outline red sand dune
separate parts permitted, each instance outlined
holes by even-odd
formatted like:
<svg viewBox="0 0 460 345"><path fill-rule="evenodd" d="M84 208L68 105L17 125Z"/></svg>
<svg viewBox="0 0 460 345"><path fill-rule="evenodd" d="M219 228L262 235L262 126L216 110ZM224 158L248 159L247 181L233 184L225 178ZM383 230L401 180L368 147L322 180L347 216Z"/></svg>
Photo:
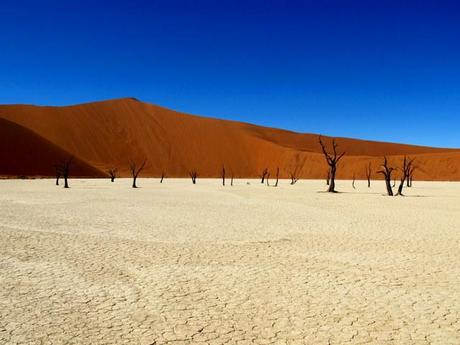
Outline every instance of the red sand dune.
<svg viewBox="0 0 460 345"><path fill-rule="evenodd" d="M162 169L171 177L186 177L191 169L196 169L200 177L218 177L224 164L229 175L233 173L237 177L256 177L267 167L273 175L278 166L282 177L286 177L297 167L302 178L324 178L327 168L321 153L317 134L303 134L237 122L207 118L185 114L129 98L62 107L42 107L27 105L0 105L0 175L28 175L53 176L52 165L70 154L79 160L72 172L76 176L100 176L110 167L117 167L123 176L129 176L128 165L129 160L140 162L145 158L149 161L142 176L160 176ZM384 155L388 154L391 164L398 166L403 155L415 156L418 168L414 178L428 180L460 180L460 149L446 149L367 141L343 138L336 138L340 151L344 150L348 153L341 162L337 178L365 178L365 165L371 162L375 175ZM324 137L325 142L330 143L330 138Z"/></svg>

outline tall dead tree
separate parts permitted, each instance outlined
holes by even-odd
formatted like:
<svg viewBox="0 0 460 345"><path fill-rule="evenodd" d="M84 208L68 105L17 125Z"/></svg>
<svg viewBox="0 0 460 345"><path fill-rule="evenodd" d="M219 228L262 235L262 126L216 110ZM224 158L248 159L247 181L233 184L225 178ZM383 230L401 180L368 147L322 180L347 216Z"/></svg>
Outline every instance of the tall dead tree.
<svg viewBox="0 0 460 345"><path fill-rule="evenodd" d="M145 158L141 164L139 164L134 161L130 161L129 165L133 180L132 188L137 188L137 183L136 185L137 178L142 170L143 170L147 162L147 161Z"/></svg>
<svg viewBox="0 0 460 345"><path fill-rule="evenodd" d="M189 175L191 178L193 184L196 184L196 180L198 176L197 171L195 170L191 170L190 172L189 170Z"/></svg>
<svg viewBox="0 0 460 345"><path fill-rule="evenodd" d="M371 163L370 161L366 167L366 175L368 186L369 189L371 186L371 176L372 172Z"/></svg>
<svg viewBox="0 0 460 345"><path fill-rule="evenodd" d="M391 184L391 175L394 170L396 170L392 167L389 167L388 164L387 158L388 157L384 156L384 161L382 165L382 170L379 170L378 173L381 173L384 177L385 182L388 196L393 196L393 192Z"/></svg>
<svg viewBox="0 0 460 345"><path fill-rule="evenodd" d="M408 159L405 155L403 159L403 164L401 170L401 176L397 194L395 195L403 196L403 190L404 184L409 177L410 175L411 168L413 164L414 159Z"/></svg>
<svg viewBox="0 0 460 345"><path fill-rule="evenodd" d="M225 166L223 166L222 169L222 175L221 173L222 179L222 185L225 186L225 181L226 173Z"/></svg>
<svg viewBox="0 0 460 345"><path fill-rule="evenodd" d="M268 174L269 176L268 168L265 168L262 172L261 177L260 175L261 179L261 183L262 185L267 177Z"/></svg>
<svg viewBox="0 0 460 345"><path fill-rule="evenodd" d="M279 178L279 167L277 167L276 176L276 181L274 186L276 187L278 186Z"/></svg>
<svg viewBox="0 0 460 345"><path fill-rule="evenodd" d="M69 188L68 179L70 171L70 167L71 167L73 161L73 157L69 157L69 158L60 163L60 168L61 174L64 179L64 188Z"/></svg>
<svg viewBox="0 0 460 345"><path fill-rule="evenodd" d="M164 170L162 170L161 175L160 182L161 184L166 176L166 174Z"/></svg>
<svg viewBox="0 0 460 345"><path fill-rule="evenodd" d="M111 182L115 182L114 181L117 176L118 171L117 168L112 168L107 171L111 180Z"/></svg>
<svg viewBox="0 0 460 345"><path fill-rule="evenodd" d="M330 174L329 181L329 185L328 192L334 193L336 192L335 187L335 178L337 170L337 166L342 157L345 155L345 152L337 153L337 149L338 145L335 141L335 139L332 140L332 153L328 152L320 136L319 137L319 143L322 149L324 156L329 167Z"/></svg>

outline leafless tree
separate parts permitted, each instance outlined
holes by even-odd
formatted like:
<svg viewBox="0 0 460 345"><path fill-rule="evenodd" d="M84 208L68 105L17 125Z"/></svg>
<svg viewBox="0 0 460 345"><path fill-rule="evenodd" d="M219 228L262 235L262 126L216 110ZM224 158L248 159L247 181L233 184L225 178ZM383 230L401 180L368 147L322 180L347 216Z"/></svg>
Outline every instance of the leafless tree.
<svg viewBox="0 0 460 345"><path fill-rule="evenodd" d="M137 178L140 173L144 168L147 162L147 161L145 158L141 164L139 164L134 161L130 161L129 164L130 169L133 179L132 189L133 188L137 188L136 182Z"/></svg>
<svg viewBox="0 0 460 345"><path fill-rule="evenodd" d="M163 169L161 173L160 183L162 183L165 177L166 177L166 173Z"/></svg>
<svg viewBox="0 0 460 345"><path fill-rule="evenodd" d="M366 167L366 175L368 184L368 188L370 188L371 184L371 178L372 170L371 163L370 161Z"/></svg>
<svg viewBox="0 0 460 345"><path fill-rule="evenodd" d="M276 176L276 181L274 186L276 187L278 186L279 176L279 167L277 167Z"/></svg>
<svg viewBox="0 0 460 345"><path fill-rule="evenodd" d="M352 186L354 190L355 188L356 190L355 183L355 174L353 174Z"/></svg>
<svg viewBox="0 0 460 345"><path fill-rule="evenodd" d="M290 172L291 180L291 185L294 185L298 180L299 179L297 173L298 175L298 167L297 167L294 169L295 170Z"/></svg>
<svg viewBox="0 0 460 345"><path fill-rule="evenodd" d="M397 194L395 195L403 196L403 189L406 179L409 179L410 174L414 159L408 159L405 155L403 159L403 164L401 170L401 176Z"/></svg>
<svg viewBox="0 0 460 345"><path fill-rule="evenodd" d="M62 168L60 163L58 164L54 164L55 172L55 176L56 178L55 183L58 187L59 183L59 180L62 175Z"/></svg>
<svg viewBox="0 0 460 345"><path fill-rule="evenodd" d="M118 171L117 168L111 168L107 171L111 180L111 182L115 182L114 181L117 176Z"/></svg>
<svg viewBox="0 0 460 345"><path fill-rule="evenodd" d="M70 168L72 164L73 160L73 157L69 157L69 158L63 161L59 164L58 164L61 176L64 178L64 188L69 188L68 181L69 174L70 172Z"/></svg>
<svg viewBox="0 0 460 345"><path fill-rule="evenodd" d="M381 173L384 177L386 185L387 193L389 196L393 196L393 192L391 184L391 175L394 170L396 170L392 167L389 167L388 164L387 158L388 157L384 156L384 162L382 165L382 170L379 170L378 173Z"/></svg>
<svg viewBox="0 0 460 345"><path fill-rule="evenodd" d="M226 173L225 166L223 166L222 169L222 176L221 174L222 178L222 185L225 186L225 181Z"/></svg>
<svg viewBox="0 0 460 345"><path fill-rule="evenodd" d="M191 177L193 185L194 184L196 184L196 180L198 176L197 172L196 170L191 170L189 173L190 177Z"/></svg>
<svg viewBox="0 0 460 345"><path fill-rule="evenodd" d="M413 164L412 164L409 170L409 174L406 180L407 182L407 187L412 187L413 177L414 171L418 168Z"/></svg>
<svg viewBox="0 0 460 345"><path fill-rule="evenodd" d="M260 175L261 179L261 183L262 185L269 174L268 168L265 168L262 172L261 177Z"/></svg>
<svg viewBox="0 0 460 345"><path fill-rule="evenodd" d="M330 170L330 174L329 180L330 180L328 192L336 193L335 186L335 178L337 170L337 166L342 157L345 155L345 152L337 153L337 148L338 144L335 141L335 139L332 140L332 153L328 152L322 140L320 135L319 137L319 143L322 149L326 161L329 166Z"/></svg>

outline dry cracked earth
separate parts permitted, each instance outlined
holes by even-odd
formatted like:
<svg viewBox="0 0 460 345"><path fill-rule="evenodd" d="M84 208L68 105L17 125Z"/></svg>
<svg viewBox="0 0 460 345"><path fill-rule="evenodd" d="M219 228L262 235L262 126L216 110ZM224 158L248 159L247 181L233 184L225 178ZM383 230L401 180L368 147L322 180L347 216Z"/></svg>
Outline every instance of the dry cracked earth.
<svg viewBox="0 0 460 345"><path fill-rule="evenodd" d="M301 181L292 187L284 180L278 188L261 186L257 181L237 181L234 187L221 187L218 180L199 180L195 186L187 180L166 180L161 186L157 180L141 179L137 190L129 189L130 181L121 179L112 184L105 180L72 180L70 190L53 186L52 180L0 181L0 344L325 344L423 344L460 345L460 183L418 183L403 197L383 197L383 183L377 181L370 190L360 181L354 191L348 181L339 181L338 187L343 193L332 195L318 192L325 188L322 181Z"/></svg>

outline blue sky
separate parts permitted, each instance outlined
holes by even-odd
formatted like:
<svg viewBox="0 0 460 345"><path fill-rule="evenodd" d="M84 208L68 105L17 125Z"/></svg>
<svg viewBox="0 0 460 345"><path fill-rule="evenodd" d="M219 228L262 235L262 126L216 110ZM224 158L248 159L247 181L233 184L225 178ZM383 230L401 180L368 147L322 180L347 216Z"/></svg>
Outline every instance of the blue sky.
<svg viewBox="0 0 460 345"><path fill-rule="evenodd" d="M131 97L190 113L249 122L303 132L447 147L460 147L460 5L455 1L294 1L173 1L49 1L3 0L0 5L0 104L20 103L50 105L63 105L122 97Z"/></svg>

